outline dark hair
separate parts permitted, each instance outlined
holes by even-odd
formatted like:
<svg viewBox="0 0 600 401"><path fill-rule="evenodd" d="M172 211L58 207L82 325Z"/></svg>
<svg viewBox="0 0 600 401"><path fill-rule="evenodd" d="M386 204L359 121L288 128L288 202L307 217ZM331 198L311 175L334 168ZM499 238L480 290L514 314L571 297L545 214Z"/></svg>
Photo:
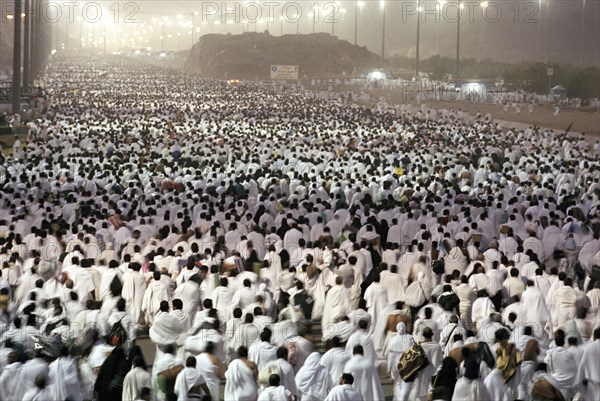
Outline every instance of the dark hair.
<svg viewBox="0 0 600 401"><path fill-rule="evenodd" d="M196 362L197 362L195 357L191 356L186 359L186 367L196 367Z"/></svg>
<svg viewBox="0 0 600 401"><path fill-rule="evenodd" d="M344 373L341 375L341 379L345 382L343 383L352 385L354 382L354 378L352 374L348 373Z"/></svg>
<svg viewBox="0 0 600 401"><path fill-rule="evenodd" d="M240 358L247 358L248 356L248 350L246 347L242 346L240 346L237 350L238 354Z"/></svg>
<svg viewBox="0 0 600 401"><path fill-rule="evenodd" d="M280 378L278 374L273 374L269 376L269 385L272 386L279 386L280 382Z"/></svg>
<svg viewBox="0 0 600 401"><path fill-rule="evenodd" d="M276 353L277 360L278 359L283 359L287 361L288 357L288 350L287 348L282 346L282 347L277 348Z"/></svg>

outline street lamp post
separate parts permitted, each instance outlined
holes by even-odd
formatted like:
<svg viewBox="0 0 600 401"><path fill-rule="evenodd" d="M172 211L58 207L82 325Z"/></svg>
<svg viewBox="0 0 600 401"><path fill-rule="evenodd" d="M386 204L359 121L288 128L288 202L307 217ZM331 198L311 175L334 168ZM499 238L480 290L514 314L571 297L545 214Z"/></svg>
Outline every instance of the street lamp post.
<svg viewBox="0 0 600 401"><path fill-rule="evenodd" d="M385 0L380 0L380 6L382 10L382 47L381 54L382 60L385 60L385 49L386 29L386 25L385 4Z"/></svg>
<svg viewBox="0 0 600 401"><path fill-rule="evenodd" d="M483 13L482 24L482 44L481 57L480 55L481 60L485 60L486 53L485 40L485 23L486 25L485 16L485 11L489 4L487 0L479 4L482 8Z"/></svg>
<svg viewBox="0 0 600 401"><path fill-rule="evenodd" d="M315 14L314 12L310 12L308 15L312 20L312 34L316 33L315 32L315 23L316 23L315 19Z"/></svg>
<svg viewBox="0 0 600 401"><path fill-rule="evenodd" d="M465 4L458 2L457 13L457 37L456 58L456 77L458 78L460 75L460 29L461 15L461 11Z"/></svg>
<svg viewBox="0 0 600 401"><path fill-rule="evenodd" d="M420 58L420 33L421 11L421 7L420 0L418 0L417 3L417 26L416 47L416 79L418 80L419 76Z"/></svg>
<svg viewBox="0 0 600 401"><path fill-rule="evenodd" d="M20 113L21 109L20 105L21 97L21 52L22 48L21 37L21 26L22 20L21 16L22 12L22 0L15 0L14 18L13 19L14 25L13 48L13 66L12 89L12 112L15 114Z"/></svg>
<svg viewBox="0 0 600 401"><path fill-rule="evenodd" d="M546 22L544 26L544 61L546 65L548 62L548 26L550 22L549 13L549 0L546 0Z"/></svg>
<svg viewBox="0 0 600 401"><path fill-rule="evenodd" d="M585 18L586 0L582 0L582 11L580 28L581 32L580 41L580 45L579 64L582 65L583 63L584 41L585 31Z"/></svg>
<svg viewBox="0 0 600 401"><path fill-rule="evenodd" d="M82 47L83 31L83 19L81 16L77 16L76 18L79 23L79 53L83 52L82 51Z"/></svg>
<svg viewBox="0 0 600 401"><path fill-rule="evenodd" d="M199 14L198 11L194 11L196 12L192 13L192 39L191 37L192 44L192 48L195 42L195 31L196 27L195 22L195 17Z"/></svg>
<svg viewBox="0 0 600 401"><path fill-rule="evenodd" d="M30 0L25 0L24 5L24 33L23 56L23 88L28 89L30 82L30 65L31 31L31 21L32 23L31 14L31 7Z"/></svg>
<svg viewBox="0 0 600 401"><path fill-rule="evenodd" d="M361 11L365 4L364 1L356 1L355 6L355 12L354 41L354 45L357 45L358 31L358 19L359 11Z"/></svg>

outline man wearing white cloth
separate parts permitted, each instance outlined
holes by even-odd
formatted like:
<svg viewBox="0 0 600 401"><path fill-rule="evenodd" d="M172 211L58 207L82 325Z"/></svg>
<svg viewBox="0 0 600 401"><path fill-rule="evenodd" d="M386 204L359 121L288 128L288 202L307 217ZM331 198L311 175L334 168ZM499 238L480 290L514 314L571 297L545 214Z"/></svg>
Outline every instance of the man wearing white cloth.
<svg viewBox="0 0 600 401"><path fill-rule="evenodd" d="M81 391L82 387L76 359L69 356L69 352L65 346L61 352L61 356L49 365L49 380L51 384L50 386L53 397L56 400L62 400L69 398L74 401L78 401L81 400Z"/></svg>
<svg viewBox="0 0 600 401"><path fill-rule="evenodd" d="M313 352L307 358L303 366L298 372L295 378L296 385L301 397L302 401L320 401L325 399L329 390L333 387L327 368L320 364L321 356L318 352Z"/></svg>
<svg viewBox="0 0 600 401"><path fill-rule="evenodd" d="M387 357L387 366L389 375L394 379L394 386L393 390L394 394L394 401L407 401L412 384L411 382L404 382L401 377L397 369L398 361L402 356L410 347L413 343L413 336L406 333L406 324L402 322L397 324L396 328L397 332L395 336L388 340L384 352Z"/></svg>
<svg viewBox="0 0 600 401"><path fill-rule="evenodd" d="M364 400L373 401L384 401L385 398L377 370L372 361L365 357L363 347L360 345L356 345L353 349L353 356L346 364L344 368L344 372L351 373L356 380L356 387L361 394Z"/></svg>
<svg viewBox="0 0 600 401"><path fill-rule="evenodd" d="M327 292L325 302L325 307L323 312L322 323L323 332L327 330L328 325L335 323L340 317L347 315L349 311L350 299L349 290L344 286L342 277L338 276L335 280L336 285Z"/></svg>
<svg viewBox="0 0 600 401"><path fill-rule="evenodd" d="M164 353L160 356L156 356L154 361L152 375L152 382L154 386L156 394L156 399L159 401L164 401L166 398L166 394L159 390L157 383L157 377L159 373L176 366L184 366L184 361L175 357L175 346L172 344L164 347Z"/></svg>
<svg viewBox="0 0 600 401"><path fill-rule="evenodd" d="M374 344L373 340L373 336L369 334L368 329L368 324L366 320L360 320L358 326L358 330L355 331L349 338L346 345L346 349L349 355L352 355L354 347L358 345L361 345L364 351L364 357L372 362L373 366L377 359L377 355Z"/></svg>
<svg viewBox="0 0 600 401"><path fill-rule="evenodd" d="M166 285L161 280L161 276L160 272L155 271L153 275L153 279L145 291L142 301L142 311L144 314L146 323L150 324L154 323L155 316L159 311L161 301L165 301L169 298Z"/></svg>
<svg viewBox="0 0 600 401"><path fill-rule="evenodd" d="M534 328L536 337L540 338L547 323L551 321L550 314L546 305L544 296L539 288L535 286L533 281L527 279L527 287L521 296L521 308L519 313L519 317L522 323L526 324Z"/></svg>
<svg viewBox="0 0 600 401"><path fill-rule="evenodd" d="M186 366L177 376L174 388L174 393L178 396L177 401L191 401L195 399L200 399L203 390L204 394L211 395L208 387L201 373L195 368L196 364L196 358L192 357L188 357L186 361Z"/></svg>
<svg viewBox="0 0 600 401"><path fill-rule="evenodd" d="M248 350L244 347L240 347L236 350L240 358L234 360L229 364L228 369L225 374L226 381L225 388L225 401L256 401L258 396L257 373L256 365L252 362L248 360Z"/></svg>
<svg viewBox="0 0 600 401"><path fill-rule="evenodd" d="M577 365L573 354L564 348L565 342L565 335L561 331L557 331L554 341L557 348L549 349L546 354L545 361L547 365L548 372L553 376L560 385L559 389L565 398L566 399L570 399L572 395L572 391L574 386L577 373Z"/></svg>
<svg viewBox="0 0 600 401"><path fill-rule="evenodd" d="M150 338L156 346L156 359L159 359L163 354L163 348L168 345L182 346L181 338L183 331L183 327L177 317L169 313L168 312L169 306L166 301L162 301L160 307L160 311L156 316L155 320L149 331Z"/></svg>
<svg viewBox="0 0 600 401"><path fill-rule="evenodd" d="M122 401L135 401L139 399L141 394L142 389L146 387L151 388L151 375L144 368L145 364L141 355L136 355L132 362L132 368L125 377L123 385L123 394Z"/></svg>
<svg viewBox="0 0 600 401"><path fill-rule="evenodd" d="M600 393L600 363L598 362L600 359L600 326L594 330L593 336L593 340L585 346L575 382L576 384L580 384L581 391L584 395L586 400L592 400L596 399Z"/></svg>
<svg viewBox="0 0 600 401"><path fill-rule="evenodd" d="M268 363L277 359L276 352L277 354L277 348L270 344L271 334L271 330L266 327L260 335L261 341L253 344L249 349L249 360L255 363L259 372L260 372L266 367Z"/></svg>
<svg viewBox="0 0 600 401"><path fill-rule="evenodd" d="M413 383L410 393L409 400L424 400L427 396L431 379L441 364L443 359L442 350L439 344L433 341L433 332L428 326L423 329L422 335L425 339L421 344L429 362L427 366L419 372Z"/></svg>
<svg viewBox="0 0 600 401"><path fill-rule="evenodd" d="M258 398L258 401L292 401L294 398L290 392L284 386L280 384L281 378L276 374L272 374L269 378L269 386L262 392Z"/></svg>
<svg viewBox="0 0 600 401"><path fill-rule="evenodd" d="M354 387L353 388L354 379L352 375L348 373L343 373L339 381L339 385L333 388L330 392L325 401L364 401L359 391Z"/></svg>
<svg viewBox="0 0 600 401"><path fill-rule="evenodd" d="M350 358L350 355L342 345L339 337L335 336L331 339L332 348L325 353L321 359L320 363L327 368L330 376L332 384L337 382L344 371L344 367Z"/></svg>

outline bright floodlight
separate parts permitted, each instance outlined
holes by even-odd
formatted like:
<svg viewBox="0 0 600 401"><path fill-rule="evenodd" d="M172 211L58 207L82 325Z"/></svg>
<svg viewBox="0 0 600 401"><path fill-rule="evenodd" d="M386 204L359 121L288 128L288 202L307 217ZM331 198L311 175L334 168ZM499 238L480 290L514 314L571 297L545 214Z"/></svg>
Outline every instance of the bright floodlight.
<svg viewBox="0 0 600 401"><path fill-rule="evenodd" d="M365 2L363 1L358 1L357 4L358 7L361 8L365 6Z"/></svg>
<svg viewBox="0 0 600 401"><path fill-rule="evenodd" d="M379 71L374 71L368 74L368 79L373 80L384 80L386 79L386 75L383 72Z"/></svg>
<svg viewBox="0 0 600 401"><path fill-rule="evenodd" d="M160 56L161 58L165 58L167 56L166 53L162 52L161 54L160 52Z"/></svg>

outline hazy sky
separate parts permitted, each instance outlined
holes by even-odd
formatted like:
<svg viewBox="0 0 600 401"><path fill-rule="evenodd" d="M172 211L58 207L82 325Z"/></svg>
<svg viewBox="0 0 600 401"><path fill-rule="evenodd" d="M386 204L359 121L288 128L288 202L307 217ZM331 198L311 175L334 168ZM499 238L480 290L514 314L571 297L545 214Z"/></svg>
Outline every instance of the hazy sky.
<svg viewBox="0 0 600 401"><path fill-rule="evenodd" d="M77 47L81 38L83 47L102 47L105 41L108 49L149 47L170 50L186 49L204 33L241 33L245 31L263 31L267 29L274 35L299 33L328 32L354 43L356 33L357 43L381 55L383 32L383 15L385 11L385 56L395 53L407 56L414 56L416 44L417 22L417 1L386 0L344 1L317 0L305 1L186 1L118 0L79 1L79 8L70 8L69 0L53 2L41 13L53 22L55 46L62 47L66 40L66 26L70 14L72 22L69 26L69 47ZM600 66L600 0L541 0L525 1L498 0L485 2L464 0L460 24L461 36L461 57L489 58L514 61L526 60L561 61ZM421 55L424 59L435 54L454 57L456 53L457 33L457 1L422 1L420 32ZM0 1L2 8L2 33L6 33L6 16L12 9L12 1Z"/></svg>

